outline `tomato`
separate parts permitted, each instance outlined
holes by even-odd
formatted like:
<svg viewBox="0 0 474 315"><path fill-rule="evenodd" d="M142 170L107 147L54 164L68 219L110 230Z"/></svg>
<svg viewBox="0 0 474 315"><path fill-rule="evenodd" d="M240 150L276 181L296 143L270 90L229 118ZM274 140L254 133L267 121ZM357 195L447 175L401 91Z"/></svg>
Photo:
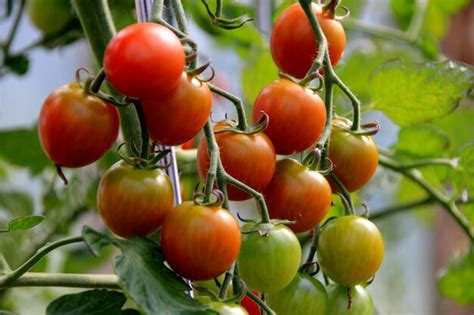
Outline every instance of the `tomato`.
<svg viewBox="0 0 474 315"><path fill-rule="evenodd" d="M379 231L375 225L367 219L357 216L347 216L339 217L328 222L322 229L319 237L317 254L320 265L324 273L335 282L342 285L351 286L362 283L368 280L373 276L380 266L382 262L384 253L384 245L382 237Z"/></svg>
<svg viewBox="0 0 474 315"><path fill-rule="evenodd" d="M116 140L119 130L119 117L116 108L94 96L87 95L77 83L71 83L60 87L49 95L44 102L39 116L38 129L41 144L46 154L58 167L81 167L93 163L108 151Z"/></svg>
<svg viewBox="0 0 474 315"><path fill-rule="evenodd" d="M178 86L184 68L185 60L184 50L178 37L171 31L165 27L154 23L138 23L124 28L111 39L106 48L104 56L104 68L107 79L113 87L123 94L133 98L155 97L164 95L173 91Z"/></svg>
<svg viewBox="0 0 474 315"><path fill-rule="evenodd" d="M359 285L352 288L351 299L351 309L348 308L349 305L347 287L332 284L327 289L329 301L328 306L326 313L328 315L374 315L374 308L372 300L369 294L363 287Z"/></svg>
<svg viewBox="0 0 474 315"><path fill-rule="evenodd" d="M324 176L317 172L311 170L292 159L284 159L277 162L276 166L276 170L270 183L263 193L268 207L269 213L272 219L284 219L297 222L288 226L296 233L303 232L311 229L323 219L327 212L331 204L331 188Z"/></svg>
<svg viewBox="0 0 474 315"><path fill-rule="evenodd" d="M328 298L325 287L316 279L306 274L297 274L290 284L278 292L269 294L267 298L268 305L279 315L294 315L292 314L304 315L325 314Z"/></svg>
<svg viewBox="0 0 474 315"><path fill-rule="evenodd" d="M264 132L271 140L275 148L277 154L287 155L302 151L314 144L323 131L326 120L326 111L324 103L316 93L286 79L279 79L266 86L259 94L255 102L253 110L253 120L257 121L264 111L269 117L269 123Z"/></svg>
<svg viewBox="0 0 474 315"><path fill-rule="evenodd" d="M135 236L147 236L156 230L163 222L166 217L173 207L173 190L171 182L168 176L162 171L157 169L149 170L138 169L130 165L123 161L119 161L106 171L100 182L97 194L97 201L100 214L106 226L113 232L121 237L128 238Z"/></svg>
<svg viewBox="0 0 474 315"><path fill-rule="evenodd" d="M353 192L359 189L367 183L375 173L378 163L378 154L377 147L372 137L361 135L354 135L342 129L341 126L333 125L333 129L330 138L329 157L333 163L334 173L349 192ZM334 193L338 191L335 185L329 180Z"/></svg>
<svg viewBox="0 0 474 315"><path fill-rule="evenodd" d="M277 225L272 227L271 231L265 236L261 236L257 230L243 235L242 245L237 262L242 280L252 289L262 292L269 293L277 291L283 288L290 283L296 274L300 263L302 253L298 239L290 229L283 225Z"/></svg>
<svg viewBox="0 0 474 315"><path fill-rule="evenodd" d="M183 277L190 280L210 280L224 273L236 259L239 252L241 241L240 228L237 222L230 212L220 207L199 205L189 201L176 206L167 217L161 229L161 245L167 262L174 271Z"/></svg>
<svg viewBox="0 0 474 315"><path fill-rule="evenodd" d="M297 78L303 78L309 70L318 53L317 43L309 22L303 10L299 4L293 4L285 10L275 23L271 36L271 41L270 46L273 59L277 66L283 71ZM315 15L328 42L330 60L332 65L336 65L341 58L344 52L346 44L346 38L344 30L340 22L330 17L322 11L321 7L313 3L312 8Z"/></svg>
<svg viewBox="0 0 474 315"><path fill-rule="evenodd" d="M218 311L220 315L247 315L249 314L244 308L239 305L230 303L218 302L214 301L212 302L208 302L207 305L209 305L213 310Z"/></svg>
<svg viewBox="0 0 474 315"><path fill-rule="evenodd" d="M70 0L27 0L27 12L32 23L45 34L50 34L58 32L66 26L72 17L72 9Z"/></svg>
<svg viewBox="0 0 474 315"><path fill-rule="evenodd" d="M142 99L141 103L143 107L148 131L152 140L158 144L171 146L178 145L190 140L198 134L208 120L211 111L212 97L211 92L206 83L200 82L199 80L188 75L184 72L181 77L180 83L174 92L163 98L158 98Z"/></svg>
<svg viewBox="0 0 474 315"><path fill-rule="evenodd" d="M228 174L241 181L259 192L263 191L270 181L275 170L276 158L274 147L269 139L264 133L260 133L249 135L237 133L229 131L215 134L215 138L220 149L220 155L224 168ZM209 159L207 151L207 142L204 136L200 142L198 147L197 160L198 170L202 180L205 181L209 164ZM230 200L245 200L251 198L248 194L231 185L228 185L228 195ZM217 124L213 130L218 131L228 126L225 124Z"/></svg>
<svg viewBox="0 0 474 315"><path fill-rule="evenodd" d="M241 306L245 308L249 314L250 315L260 315L260 309L258 304L250 298L248 296L244 296L244 297L240 302ZM253 290L253 293L258 296L259 294L257 291Z"/></svg>

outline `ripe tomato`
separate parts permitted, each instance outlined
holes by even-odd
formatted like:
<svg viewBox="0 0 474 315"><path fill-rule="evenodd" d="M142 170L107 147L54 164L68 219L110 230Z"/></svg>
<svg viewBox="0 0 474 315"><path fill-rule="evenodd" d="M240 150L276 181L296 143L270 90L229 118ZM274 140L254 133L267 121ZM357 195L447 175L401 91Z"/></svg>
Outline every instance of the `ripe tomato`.
<svg viewBox="0 0 474 315"><path fill-rule="evenodd" d="M154 23L138 23L127 27L123 29L111 39L106 48L104 56L104 68L107 79L114 87L123 94L133 98L155 97L164 95L174 90L178 85L184 68L185 60L184 50L178 37L171 31L165 27Z"/></svg>
<svg viewBox="0 0 474 315"><path fill-rule="evenodd" d="M108 151L116 140L119 130L119 117L116 108L93 96L87 95L77 83L71 83L60 87L48 96L43 104L39 117L38 128L39 136L43 149L47 155L58 167L81 167L93 163Z"/></svg>
<svg viewBox="0 0 474 315"><path fill-rule="evenodd" d="M279 79L266 86L259 94L255 102L253 110L253 120L256 121L260 118L262 111L269 115L269 123L264 132L271 140L275 148L277 154L282 154L287 155L302 151L314 144L323 130L326 120L326 111L324 103L316 93L297 84L285 79Z"/></svg>
<svg viewBox="0 0 474 315"><path fill-rule="evenodd" d="M367 219L357 216L347 216L339 217L328 222L322 229L319 237L317 255L318 253L318 260L324 273L336 283L348 286L353 286L369 280L375 273L382 263L384 252L384 245L382 237L379 231L375 225Z"/></svg>
<svg viewBox="0 0 474 315"><path fill-rule="evenodd" d="M45 34L50 34L58 32L66 26L72 17L72 11L71 2L68 0L29 0L27 3L27 11L30 19L35 26Z"/></svg>
<svg viewBox="0 0 474 315"><path fill-rule="evenodd" d="M161 229L161 244L166 260L173 270L183 277L190 280L210 280L224 273L236 259L239 252L241 241L240 228L234 217L225 209L215 206L207 206L197 205L193 202L188 201L176 206L167 217Z"/></svg>
<svg viewBox="0 0 474 315"><path fill-rule="evenodd" d="M166 217L173 207L173 189L169 177L159 169L149 170L138 169L122 161L116 163L105 173L100 182L97 194L97 202L101 217L107 227L113 232L121 237L128 238L135 236L147 236L156 230L163 222Z"/></svg>
<svg viewBox="0 0 474 315"><path fill-rule="evenodd" d="M248 296L244 296L244 297L240 302L241 306L245 308L249 314L250 315L260 315L260 309L258 304L250 298ZM255 295L259 295L259 293L257 291L253 290L253 292Z"/></svg>
<svg viewBox="0 0 474 315"><path fill-rule="evenodd" d="M247 315L249 314L244 308L237 304L220 302L212 301L214 302L210 302L206 303L208 305L214 310L219 312L220 315Z"/></svg>
<svg viewBox="0 0 474 315"><path fill-rule="evenodd" d="M270 140L264 133L259 133L250 135L235 133L230 131L216 134L216 140L220 150L220 155L224 168L230 175L256 190L260 192L263 191L270 181L275 169L276 157L274 148ZM209 159L207 151L207 142L204 136L200 141L198 148L197 159L198 170L201 178L204 182L209 166ZM248 194L231 185L228 185L228 195L230 200L245 200L251 198ZM219 131L228 126L224 124L219 124L214 127L214 131Z"/></svg>
<svg viewBox="0 0 474 315"><path fill-rule="evenodd" d="M310 170L296 161L291 159L284 159L277 162L276 166L276 170L270 183L265 190L264 193L270 215L272 219L284 219L297 222L288 226L296 233L303 232L309 230L321 221L326 214L331 204L331 189L329 184L323 175L315 171Z"/></svg>
<svg viewBox="0 0 474 315"><path fill-rule="evenodd" d="M290 283L296 274L300 263L302 253L298 239L290 229L283 225L275 225L271 230L268 235L262 236L256 231L243 235L242 245L237 262L242 280L251 288L261 292L270 293L275 292L283 288Z"/></svg>
<svg viewBox="0 0 474 315"><path fill-rule="evenodd" d="M330 139L329 157L333 164L335 174L349 192L353 192L359 189L369 181L375 172L378 164L378 154L377 147L371 136L353 135L348 132L343 130L340 126L334 125ZM335 185L329 180L334 193L338 191Z"/></svg>
<svg viewBox="0 0 474 315"><path fill-rule="evenodd" d="M348 308L348 300L347 287L342 286L333 284L327 288L328 298L328 306L326 314L331 315L374 315L374 308L372 300L369 294L363 287L359 285L352 288L351 299L351 309Z"/></svg>
<svg viewBox="0 0 474 315"><path fill-rule="evenodd" d="M268 305L279 315L294 315L292 314L304 315L325 314L328 298L325 287L316 279L306 274L297 274L290 284L278 292L269 294L267 301Z"/></svg>
<svg viewBox="0 0 474 315"><path fill-rule="evenodd" d="M182 144L196 136L206 123L210 114L212 102L212 97L211 92L206 83L201 82L197 79L190 76L183 72L180 82L176 90L164 98L156 98L142 99L141 102L144 112L148 131L152 140L158 144L172 146Z"/></svg>
<svg viewBox="0 0 474 315"><path fill-rule="evenodd" d="M309 22L303 10L299 4L293 4L285 10L275 23L271 36L271 42L270 46L273 59L277 66L283 71L297 78L303 78L309 70L314 60L318 54L318 46ZM344 30L340 22L326 15L318 4L312 3L313 11L327 39L328 43L330 60L332 65L336 65L344 53L346 42L346 38Z"/></svg>

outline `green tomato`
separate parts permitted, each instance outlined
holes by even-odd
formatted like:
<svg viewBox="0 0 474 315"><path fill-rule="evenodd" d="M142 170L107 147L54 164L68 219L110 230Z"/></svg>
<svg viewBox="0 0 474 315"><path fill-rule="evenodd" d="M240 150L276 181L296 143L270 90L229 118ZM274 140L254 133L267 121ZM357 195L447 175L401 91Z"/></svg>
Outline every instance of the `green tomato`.
<svg viewBox="0 0 474 315"><path fill-rule="evenodd" d="M228 303L213 301L215 302L208 302L207 305L209 305L213 310L218 311L220 315L248 315L248 312L242 307L240 305Z"/></svg>
<svg viewBox="0 0 474 315"><path fill-rule="evenodd" d="M237 262L241 277L249 287L260 292L268 293L277 291L283 288L290 283L297 273L301 259L301 248L298 239L290 229L283 225L272 226L271 230L266 236L262 236L256 231L247 234L243 234L240 252Z"/></svg>
<svg viewBox="0 0 474 315"><path fill-rule="evenodd" d="M59 31L67 25L72 16L71 0L29 0L27 3L27 9L29 17L34 25L45 34L51 34Z"/></svg>
<svg viewBox="0 0 474 315"><path fill-rule="evenodd" d="M279 315L291 315L295 314L300 315L304 315L325 314L328 298L325 287L316 279L306 274L297 274L291 283L283 289L277 292L268 295L267 304Z"/></svg>
<svg viewBox="0 0 474 315"><path fill-rule="evenodd" d="M351 306L350 309L348 308L349 304L347 287L340 285L333 284L327 288L328 296L328 307L325 315L374 315L374 308L372 300L369 294L363 287L359 285L352 288Z"/></svg>

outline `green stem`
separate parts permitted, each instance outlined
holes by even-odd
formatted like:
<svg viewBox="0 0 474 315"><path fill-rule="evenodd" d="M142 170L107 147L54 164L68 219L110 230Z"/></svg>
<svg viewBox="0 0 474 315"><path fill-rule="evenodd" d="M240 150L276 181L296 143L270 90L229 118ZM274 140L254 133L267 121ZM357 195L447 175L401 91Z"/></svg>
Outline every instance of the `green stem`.
<svg viewBox="0 0 474 315"><path fill-rule="evenodd" d="M238 128L244 132L247 128L248 123L247 122L244 107L241 99L238 97L214 85L210 83L208 83L208 85L212 92L225 98L229 100L235 106L238 117Z"/></svg>
<svg viewBox="0 0 474 315"><path fill-rule="evenodd" d="M226 173L223 166L220 156L218 160L217 175L217 186L220 191L224 194L224 201L222 206L226 209L229 209L228 195L227 188Z"/></svg>
<svg viewBox="0 0 474 315"><path fill-rule="evenodd" d="M223 6L222 5L222 0L216 0L216 11L215 16L217 17L221 17L222 15Z"/></svg>
<svg viewBox="0 0 474 315"><path fill-rule="evenodd" d="M175 15L179 30L186 34L189 34L188 29L187 22L184 9L181 0L170 0L171 4L174 14Z"/></svg>
<svg viewBox="0 0 474 315"><path fill-rule="evenodd" d="M226 271L225 277L220 289L219 294L219 298L221 299L225 299L227 293L227 289L229 286L234 275L234 270L236 265L235 262L234 262L230 268Z"/></svg>
<svg viewBox="0 0 474 315"><path fill-rule="evenodd" d="M338 195L340 195L344 205L345 205L346 213L348 215L355 215L355 207L351 196L350 193L345 187L336 175L332 172L327 176L333 181L339 191Z"/></svg>
<svg viewBox="0 0 474 315"><path fill-rule="evenodd" d="M26 0L21 0L20 3L18 10L7 38L3 44L4 58L9 55L10 48L13 41L17 32L19 24L21 20L25 6L26 2Z"/></svg>
<svg viewBox="0 0 474 315"><path fill-rule="evenodd" d="M398 205L388 207L380 210L372 211L369 217L370 220L375 220L394 214L399 213L426 205L431 204L436 201L431 197L429 196L424 198Z"/></svg>
<svg viewBox="0 0 474 315"><path fill-rule="evenodd" d="M249 289L247 289L247 291L246 295L255 302L269 315L276 315L276 314L260 297L256 295Z"/></svg>
<svg viewBox="0 0 474 315"><path fill-rule="evenodd" d="M419 160L411 162L407 162L399 165L401 167L399 168L408 169L416 168L434 165L442 165L447 166L453 168L457 168L459 163L459 159L457 159L432 158L434 159L429 159Z"/></svg>
<svg viewBox="0 0 474 315"><path fill-rule="evenodd" d="M139 122L141 130L141 135L142 135L140 143L140 157L144 159L148 159L149 149L149 137L146 124L145 115L142 107L140 101L135 101L133 103L139 119Z"/></svg>
<svg viewBox="0 0 474 315"><path fill-rule="evenodd" d="M357 131L360 129L361 115L361 109L360 111L361 104L357 97L354 94L342 81L337 75L334 75L333 78L334 82L347 96L350 100L353 108L353 122L351 128L352 131Z"/></svg>
<svg viewBox="0 0 474 315"><path fill-rule="evenodd" d="M307 258L306 263L311 263L314 259L317 249L317 245L319 237L320 229L320 225L318 224L314 227L313 231L312 242L311 241L310 251Z"/></svg>
<svg viewBox="0 0 474 315"><path fill-rule="evenodd" d="M30 258L16 269L0 277L0 287L8 286L36 265L42 258L55 249L62 246L83 241L82 237L79 236L75 237L71 237L56 241L49 244L40 249Z"/></svg>
<svg viewBox="0 0 474 315"><path fill-rule="evenodd" d="M164 0L154 0L153 3L150 15L150 21L160 20L164 19L163 18Z"/></svg>
<svg viewBox="0 0 474 315"><path fill-rule="evenodd" d="M207 173L204 193L204 198L203 202L209 202L211 194L217 174L217 168L220 157L219 152L219 148L216 141L212 128L212 123L209 117L208 121L204 127L204 134L206 139L207 145L207 151L209 158L209 168Z"/></svg>
<svg viewBox="0 0 474 315"><path fill-rule="evenodd" d="M25 273L15 281L6 285L0 282L0 289L15 287L60 287L83 288L94 288L117 289L122 289L119 285L118 278L116 275L79 274L55 273L38 273L33 272L29 273Z"/></svg>

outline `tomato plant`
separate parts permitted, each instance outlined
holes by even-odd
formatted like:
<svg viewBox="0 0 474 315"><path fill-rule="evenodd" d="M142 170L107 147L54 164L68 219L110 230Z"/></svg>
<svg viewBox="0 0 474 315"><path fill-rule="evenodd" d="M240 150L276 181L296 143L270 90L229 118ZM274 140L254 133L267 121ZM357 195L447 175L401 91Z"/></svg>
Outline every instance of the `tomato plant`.
<svg viewBox="0 0 474 315"><path fill-rule="evenodd" d="M211 306L212 309L219 312L220 315L247 315L249 314L244 308L239 305L230 303L217 302L213 301L215 302L211 302L207 303L207 305Z"/></svg>
<svg viewBox="0 0 474 315"><path fill-rule="evenodd" d="M44 102L40 114L38 124L38 132L42 147L47 156L59 167L81 167L95 162L111 148L117 137L119 129L119 117L116 109L111 105L91 95L87 95L77 83L72 83L60 87L49 95Z"/></svg>
<svg viewBox="0 0 474 315"><path fill-rule="evenodd" d="M157 143L170 146L182 144L194 138L207 121L211 111L212 97L211 93L206 83L202 82L195 78L183 73L178 86L175 91L166 97L162 98L158 98L142 99L141 102L145 115L146 122L149 134L152 140Z"/></svg>
<svg viewBox="0 0 474 315"><path fill-rule="evenodd" d="M310 276L305 274L297 274L289 285L277 292L268 295L268 303L277 314L282 315L286 315L299 314L303 315L324 314L327 308L328 298L325 287L317 280Z"/></svg>
<svg viewBox="0 0 474 315"><path fill-rule="evenodd" d="M262 236L258 231L254 231L247 234L243 234L241 249L237 261L241 277L249 287L258 291L268 293L277 291L283 288L290 283L296 274L301 260L301 248L297 238L291 230L285 226L281 225L275 225L267 234Z"/></svg>
<svg viewBox="0 0 474 315"><path fill-rule="evenodd" d="M266 86L260 93L255 101L253 111L253 120L257 121L264 111L269 117L269 123L264 132L271 140L275 148L276 153L286 155L302 151L314 144L319 137L324 127L326 120L326 112L324 104L320 97L314 92L286 79L279 79Z"/></svg>
<svg viewBox="0 0 474 315"><path fill-rule="evenodd" d="M173 188L168 176L158 169L149 170L136 168L123 161L119 161L112 166L104 175L101 179L97 193L97 206L100 212L102 219L108 228L116 234L122 237L129 238L133 236L146 236L157 230L173 207Z"/></svg>
<svg viewBox="0 0 474 315"><path fill-rule="evenodd" d="M162 96L174 90L179 84L184 69L185 57L181 43L174 33L165 27L154 23L138 23L125 28L112 38L105 51L103 63L107 79L118 91L132 98L152 98Z"/></svg>
<svg viewBox="0 0 474 315"><path fill-rule="evenodd" d="M328 301L328 306L326 314L337 315L374 315L374 310L373 303L371 298L367 291L362 286L358 285L351 288L350 297L350 301L349 303L348 288L340 285L333 284L327 287Z"/></svg>
<svg viewBox="0 0 474 315"><path fill-rule="evenodd" d="M189 201L176 206L167 217L161 229L161 245L167 261L173 270L185 278L192 280L208 280L219 276L227 270L236 258L239 252L241 241L240 228L234 217L226 210L220 207L199 205Z"/></svg>
<svg viewBox="0 0 474 315"><path fill-rule="evenodd" d="M384 253L384 245L382 237L379 231L375 225L367 219L356 216L342 216L334 219L330 221L323 227L318 239L318 260L322 269L326 275L337 283L350 286L362 283L369 280L380 267Z"/></svg>
<svg viewBox="0 0 474 315"><path fill-rule="evenodd" d="M218 132L228 127L224 124L218 124L214 129L216 133L215 138L220 150L220 157L225 170L232 176L254 189L258 191L263 191L270 181L275 169L276 157L274 148L271 141L265 134L260 132L255 134L244 134L230 131ZM202 138L198 146L197 161L198 170L202 180L205 180L209 165L209 159L207 151L207 142L205 138ZM228 185L229 200L245 200L251 198L248 194L235 187Z"/></svg>
<svg viewBox="0 0 474 315"><path fill-rule="evenodd" d="M284 159L277 162L275 174L264 192L265 197L269 211L271 217L275 219L284 219L296 222L288 226L296 233L303 232L309 230L321 221L326 214L331 204L331 189L329 184L322 174L310 170L296 161L291 159Z"/></svg>
<svg viewBox="0 0 474 315"><path fill-rule="evenodd" d="M284 11L275 23L271 36L271 42L270 46L273 59L278 67L283 71L297 78L303 78L310 69L314 59L318 56L317 42L307 18L303 10L299 4L293 4ZM340 22L323 11L319 5L312 3L312 9L313 13L317 18L326 37L328 42L330 59L332 65L336 65L341 58L344 52L346 44L346 39L345 32Z"/></svg>
<svg viewBox="0 0 474 315"><path fill-rule="evenodd" d="M29 0L27 3L28 15L33 24L45 34L49 34L57 32L64 28L71 19L72 15L72 8L69 0Z"/></svg>

